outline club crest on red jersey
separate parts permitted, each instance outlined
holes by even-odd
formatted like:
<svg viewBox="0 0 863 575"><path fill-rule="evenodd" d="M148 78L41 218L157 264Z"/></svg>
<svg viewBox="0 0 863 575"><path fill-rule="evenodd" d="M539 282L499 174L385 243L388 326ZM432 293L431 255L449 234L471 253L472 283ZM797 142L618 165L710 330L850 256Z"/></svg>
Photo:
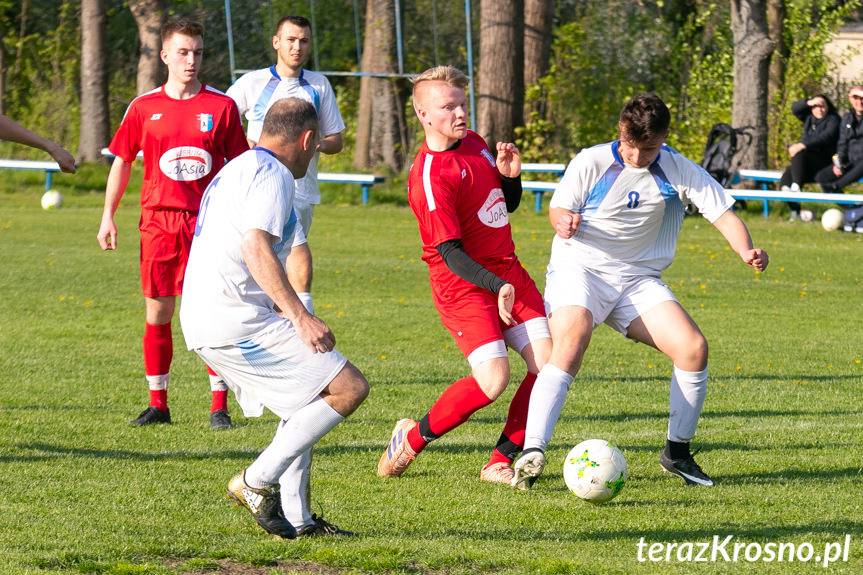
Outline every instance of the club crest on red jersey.
<svg viewBox="0 0 863 575"><path fill-rule="evenodd" d="M501 188L493 188L490 192L488 197L478 212L477 215L480 221L486 225L493 228L501 228L505 226L509 223L506 205L506 201Z"/></svg>
<svg viewBox="0 0 863 575"><path fill-rule="evenodd" d="M205 150L192 146L180 146L167 151L159 158L159 168L169 178L176 181L193 181L198 180L206 176L211 172L213 164L211 154Z"/></svg>
<svg viewBox="0 0 863 575"><path fill-rule="evenodd" d="M200 126L200 132L207 132L213 129L213 114L199 114Z"/></svg>

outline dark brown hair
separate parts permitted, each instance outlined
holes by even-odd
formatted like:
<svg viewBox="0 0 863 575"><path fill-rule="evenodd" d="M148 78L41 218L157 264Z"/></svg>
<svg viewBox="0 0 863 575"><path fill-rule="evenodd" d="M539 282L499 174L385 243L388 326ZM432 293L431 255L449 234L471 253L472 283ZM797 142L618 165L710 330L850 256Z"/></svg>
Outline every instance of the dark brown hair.
<svg viewBox="0 0 863 575"><path fill-rule="evenodd" d="M619 120L621 132L625 132L627 139L637 143L646 142L667 134L670 123L670 113L668 108L660 98L654 94L640 94L631 98L622 109Z"/></svg>

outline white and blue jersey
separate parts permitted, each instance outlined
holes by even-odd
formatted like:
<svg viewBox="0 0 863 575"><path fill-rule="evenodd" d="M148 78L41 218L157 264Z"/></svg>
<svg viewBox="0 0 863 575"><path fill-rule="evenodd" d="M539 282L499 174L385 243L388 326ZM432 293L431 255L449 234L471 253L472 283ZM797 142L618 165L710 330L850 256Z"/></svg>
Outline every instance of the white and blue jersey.
<svg viewBox="0 0 863 575"><path fill-rule="evenodd" d="M280 77L274 66L243 74L225 93L235 101L240 112L247 120L247 138L255 143L260 139L264 117L272 104L280 99L294 97L306 100L313 104L318 115L321 138L342 132L345 126L338 108L335 94L327 78L321 74L303 69L298 77ZM297 181L297 198L305 203L314 204L320 203L320 194L317 183L317 154L315 154L305 177Z"/></svg>
<svg viewBox="0 0 863 575"><path fill-rule="evenodd" d="M733 206L733 199L704 169L664 144L657 158L648 168L637 168L624 163L618 151L618 140L583 150L570 162L551 200L550 208L563 208L582 215L583 219L575 236L566 240L555 235L552 246L551 265L563 266L573 261L598 272L621 276L644 275L660 277L663 270L672 262L684 214L684 206L688 203L695 205L703 216L712 223Z"/></svg>
<svg viewBox="0 0 863 575"><path fill-rule="evenodd" d="M273 247L283 264L289 253L294 235L297 230L297 219L293 209L294 179L290 171L267 150L256 148L244 153L228 163L206 189L202 200L185 276L180 320L188 348L219 347L247 340L280 319L273 309L273 302L253 278L243 258L242 249L243 234L250 229L260 229L275 237Z"/></svg>

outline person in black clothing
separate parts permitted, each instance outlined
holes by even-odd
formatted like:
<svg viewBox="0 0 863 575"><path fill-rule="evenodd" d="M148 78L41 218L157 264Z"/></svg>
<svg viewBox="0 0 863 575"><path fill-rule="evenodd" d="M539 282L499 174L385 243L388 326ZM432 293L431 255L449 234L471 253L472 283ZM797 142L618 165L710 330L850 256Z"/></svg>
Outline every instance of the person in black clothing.
<svg viewBox="0 0 863 575"><path fill-rule="evenodd" d="M844 115L840 121L839 134L837 145L838 165L830 165L818 171L814 178L824 193L841 193L844 187L859 180L863 175L863 85L856 85L850 91L849 99L851 104L851 111Z"/></svg>
<svg viewBox="0 0 863 575"><path fill-rule="evenodd" d="M800 140L787 148L792 162L782 175L780 183L782 192L799 192L803 184L815 181L816 174L825 167L832 166L832 157L836 152L837 141L839 134L840 117L836 109L827 96L819 94L811 98L798 100L792 104L791 111L803 124ZM791 213L790 220L798 220L800 211L800 204L796 202L788 202Z"/></svg>

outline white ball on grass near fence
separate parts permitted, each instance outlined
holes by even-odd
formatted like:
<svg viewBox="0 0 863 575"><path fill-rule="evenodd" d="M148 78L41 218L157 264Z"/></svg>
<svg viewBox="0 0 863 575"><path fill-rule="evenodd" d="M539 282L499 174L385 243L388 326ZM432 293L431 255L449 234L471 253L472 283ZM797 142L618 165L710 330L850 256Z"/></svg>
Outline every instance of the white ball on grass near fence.
<svg viewBox="0 0 863 575"><path fill-rule="evenodd" d="M801 221L806 222L810 222L813 220L814 216L813 212L810 210L801 210L800 213L800 217Z"/></svg>
<svg viewBox="0 0 863 575"><path fill-rule="evenodd" d="M43 209L48 210L59 209L62 205L63 201L63 197L61 193L55 190L48 190L43 195L41 199L41 205Z"/></svg>
<svg viewBox="0 0 863 575"><path fill-rule="evenodd" d="M844 220L844 215L842 211L832 207L824 212L821 218L822 227L828 231L834 231L839 229L843 226Z"/></svg>

